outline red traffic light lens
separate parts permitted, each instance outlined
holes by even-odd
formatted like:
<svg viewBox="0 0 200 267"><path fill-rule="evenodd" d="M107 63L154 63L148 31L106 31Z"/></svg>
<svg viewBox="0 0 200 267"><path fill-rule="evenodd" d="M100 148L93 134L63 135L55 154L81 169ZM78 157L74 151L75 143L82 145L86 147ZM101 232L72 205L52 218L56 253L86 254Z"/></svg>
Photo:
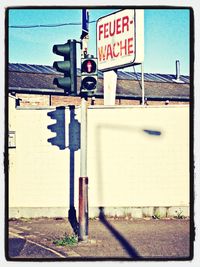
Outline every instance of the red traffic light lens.
<svg viewBox="0 0 200 267"><path fill-rule="evenodd" d="M89 60L85 60L82 64L82 72L88 73L92 73L96 72L96 70L97 66L95 61L91 59L87 59Z"/></svg>
<svg viewBox="0 0 200 267"><path fill-rule="evenodd" d="M87 71L89 74L92 70L92 65L91 61L87 61L86 68L87 66Z"/></svg>

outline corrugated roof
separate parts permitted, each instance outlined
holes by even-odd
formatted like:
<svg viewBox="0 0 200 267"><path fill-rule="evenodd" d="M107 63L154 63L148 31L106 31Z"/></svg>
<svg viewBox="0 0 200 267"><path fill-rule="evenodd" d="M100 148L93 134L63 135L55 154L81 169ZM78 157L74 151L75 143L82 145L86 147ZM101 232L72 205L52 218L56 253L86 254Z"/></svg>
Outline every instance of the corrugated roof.
<svg viewBox="0 0 200 267"><path fill-rule="evenodd" d="M36 93L45 93L54 94L61 93L59 88L53 84L54 77L60 77L63 75L49 66L34 65L24 64L9 64L8 83L10 93L11 92ZM174 75L145 73L145 81L144 85L145 89L145 97L149 97L190 98L190 91L189 76L181 76L182 80L185 80L185 83L178 83L174 82L175 77ZM141 84L141 73L132 72L118 71L118 77L116 91L117 94L122 95L138 97L141 97L142 93ZM102 95L104 90L103 73L99 71L98 80L97 93ZM81 84L81 74L80 69L77 69L77 87L79 91Z"/></svg>
<svg viewBox="0 0 200 267"><path fill-rule="evenodd" d="M57 74L58 72L50 66L40 65L25 64L21 64L9 63L8 68L9 71L23 72L30 73L35 73L52 74Z"/></svg>
<svg viewBox="0 0 200 267"><path fill-rule="evenodd" d="M53 67L44 65L23 64L13 63L9 63L8 68L9 71L12 72L34 73L37 74L55 74L59 75L60 73L56 71ZM174 79L176 78L175 75L171 74L162 74L148 73L144 73L144 80L148 82L160 82L175 83ZM117 71L118 79L125 80L141 80L141 73L137 72L138 73L135 72ZM184 82L185 83L190 83L190 79L189 76L184 75L180 75L180 80ZM103 78L103 73L99 70L98 73L99 78ZM77 69L77 75L80 76L81 74L80 69Z"/></svg>

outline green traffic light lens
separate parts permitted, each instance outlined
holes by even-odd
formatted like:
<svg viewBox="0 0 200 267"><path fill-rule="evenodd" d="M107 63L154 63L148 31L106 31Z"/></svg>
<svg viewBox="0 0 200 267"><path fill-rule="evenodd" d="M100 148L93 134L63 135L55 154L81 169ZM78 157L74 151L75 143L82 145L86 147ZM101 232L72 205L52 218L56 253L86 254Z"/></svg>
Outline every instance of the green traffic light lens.
<svg viewBox="0 0 200 267"><path fill-rule="evenodd" d="M57 86L66 90L67 91L69 91L71 87L71 79L69 77L65 77L63 78L56 78L53 80L53 84Z"/></svg>
<svg viewBox="0 0 200 267"><path fill-rule="evenodd" d="M58 71L63 73L68 74L70 73L70 68L71 66L70 61L57 61L59 62L54 62L53 67L54 68Z"/></svg>
<svg viewBox="0 0 200 267"><path fill-rule="evenodd" d="M55 54L67 57L70 57L70 44L68 43L64 44L54 45L53 48L53 53L55 53Z"/></svg>

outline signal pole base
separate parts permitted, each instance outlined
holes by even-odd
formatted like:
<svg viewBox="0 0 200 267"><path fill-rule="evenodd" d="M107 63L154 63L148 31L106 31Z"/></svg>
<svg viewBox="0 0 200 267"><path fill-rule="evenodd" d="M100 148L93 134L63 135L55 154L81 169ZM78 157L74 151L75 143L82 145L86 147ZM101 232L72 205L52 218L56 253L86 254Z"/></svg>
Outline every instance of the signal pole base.
<svg viewBox="0 0 200 267"><path fill-rule="evenodd" d="M79 241L87 241L88 239L88 177L79 177L79 238L78 236Z"/></svg>

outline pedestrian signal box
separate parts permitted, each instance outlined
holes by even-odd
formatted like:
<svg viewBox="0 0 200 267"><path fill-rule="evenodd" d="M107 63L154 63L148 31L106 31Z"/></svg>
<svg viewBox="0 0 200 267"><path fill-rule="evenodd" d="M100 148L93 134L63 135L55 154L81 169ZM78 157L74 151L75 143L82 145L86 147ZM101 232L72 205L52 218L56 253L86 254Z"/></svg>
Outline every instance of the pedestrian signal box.
<svg viewBox="0 0 200 267"><path fill-rule="evenodd" d="M97 87L97 78L98 74L97 65L97 58L90 57L86 57L81 59L81 92L86 92L84 93L92 94L96 91Z"/></svg>

